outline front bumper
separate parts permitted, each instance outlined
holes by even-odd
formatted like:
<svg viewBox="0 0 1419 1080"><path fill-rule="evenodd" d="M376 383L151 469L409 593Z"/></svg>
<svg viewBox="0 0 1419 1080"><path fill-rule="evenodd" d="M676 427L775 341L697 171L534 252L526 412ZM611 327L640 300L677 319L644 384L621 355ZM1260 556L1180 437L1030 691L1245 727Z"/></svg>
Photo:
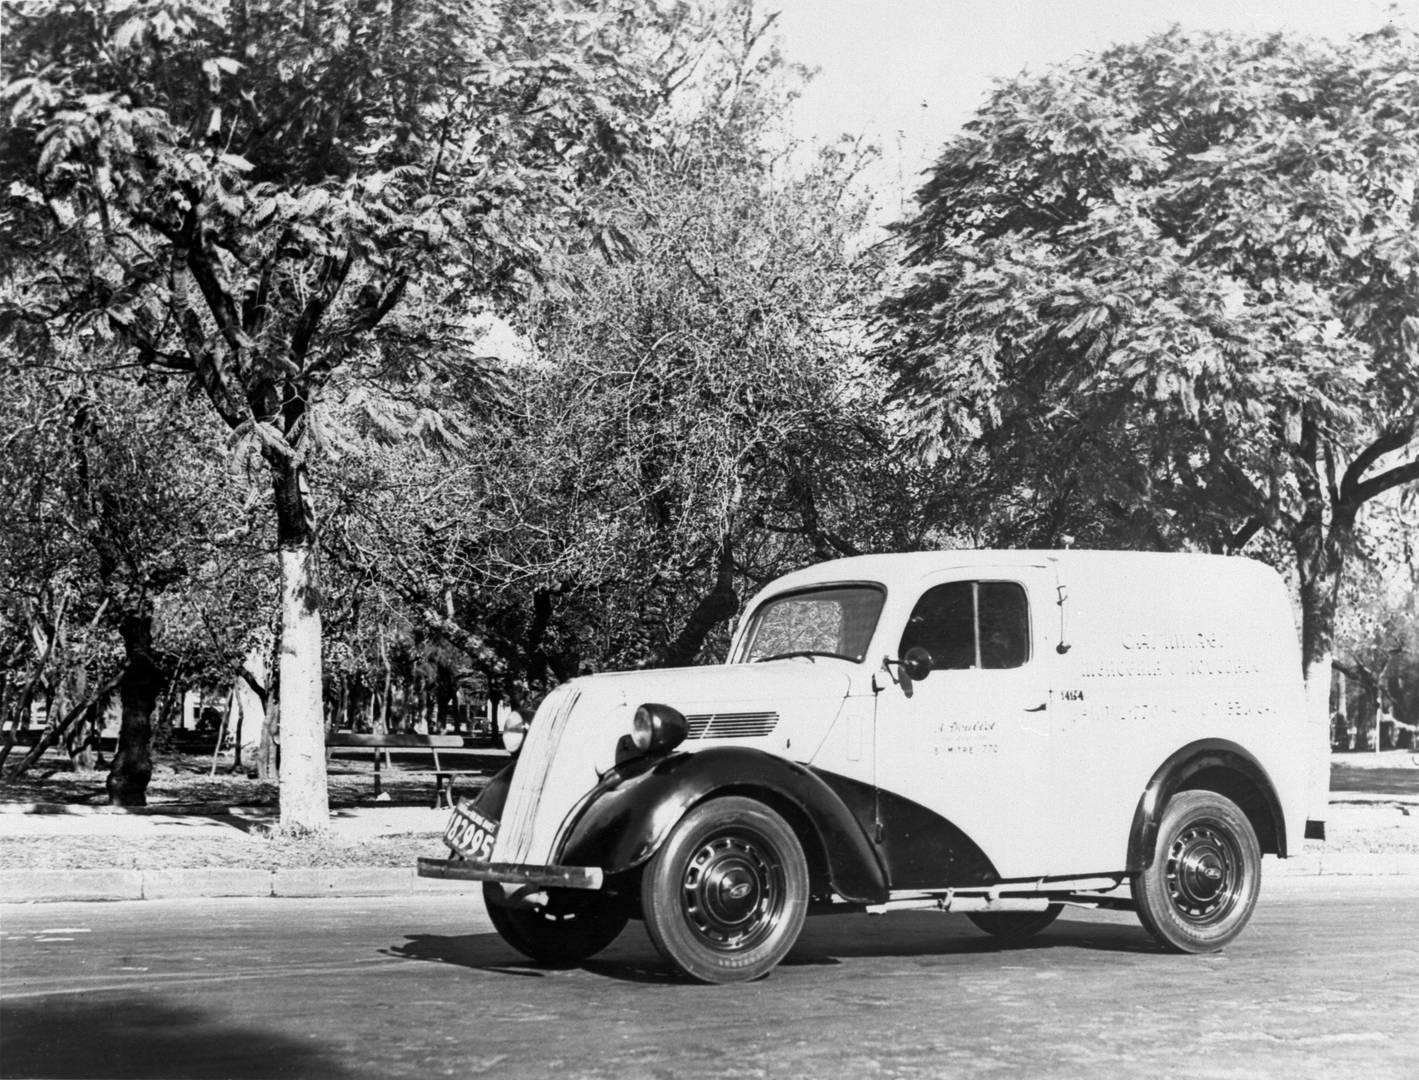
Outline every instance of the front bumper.
<svg viewBox="0 0 1419 1080"><path fill-rule="evenodd" d="M417 863L417 876L453 880L491 881L517 885L531 885L596 890L603 887L603 871L599 867L553 866L484 862L462 859L439 859L420 857Z"/></svg>

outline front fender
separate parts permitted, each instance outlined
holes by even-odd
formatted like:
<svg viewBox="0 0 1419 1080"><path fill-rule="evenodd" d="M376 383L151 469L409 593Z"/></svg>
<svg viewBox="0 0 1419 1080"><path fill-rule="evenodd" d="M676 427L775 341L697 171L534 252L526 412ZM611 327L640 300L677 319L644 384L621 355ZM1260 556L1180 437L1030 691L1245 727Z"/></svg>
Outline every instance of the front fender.
<svg viewBox="0 0 1419 1080"><path fill-rule="evenodd" d="M885 872L862 828L844 803L821 779L803 765L748 747L715 747L691 754L681 753L627 762L608 773L575 815L557 848L557 863L599 867L609 874L632 869L649 861L684 814L696 804L716 794L740 794L790 806L810 827L825 859L832 888L845 899L859 903L883 903L889 894Z"/></svg>

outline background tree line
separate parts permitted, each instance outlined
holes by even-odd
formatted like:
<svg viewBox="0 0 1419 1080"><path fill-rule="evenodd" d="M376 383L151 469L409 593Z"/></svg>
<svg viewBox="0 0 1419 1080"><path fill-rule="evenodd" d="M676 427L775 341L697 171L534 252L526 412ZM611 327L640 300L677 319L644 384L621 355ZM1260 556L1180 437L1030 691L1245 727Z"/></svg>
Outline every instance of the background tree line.
<svg viewBox="0 0 1419 1080"><path fill-rule="evenodd" d="M1400 703L1414 700L1413 596L1391 596L1396 571L1408 572L1419 347L1414 181L1419 136L1414 39L1395 31L1338 45L1169 34L1001 84L929 173L914 217L876 239L857 177L870 148L797 146L785 120L802 73L779 53L770 12L748 0L306 0L302 3L59 0L4 7L0 337L4 341L3 709L15 719L41 694L76 754L91 753L95 704L112 688L123 697L123 729L107 782L115 802L142 801L165 702L183 682L251 678L279 729L283 825L301 831L325 821L323 730L328 720L390 712L394 681L438 722L470 683L520 708L578 672L714 660L748 593L791 567L862 552L968 544L1141 547L1252 553L1281 565L1297 584L1308 673L1324 711L1339 610L1344 652ZM254 649L273 660L259 678L244 663Z"/></svg>

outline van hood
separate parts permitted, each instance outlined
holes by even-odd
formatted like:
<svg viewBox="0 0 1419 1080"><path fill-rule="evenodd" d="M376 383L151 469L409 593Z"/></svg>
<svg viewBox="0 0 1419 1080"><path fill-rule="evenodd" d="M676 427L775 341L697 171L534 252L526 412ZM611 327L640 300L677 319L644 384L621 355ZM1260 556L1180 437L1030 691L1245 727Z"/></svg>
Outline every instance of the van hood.
<svg viewBox="0 0 1419 1080"><path fill-rule="evenodd" d="M691 735L676 752L695 752L708 746L747 745L795 760L810 761L837 715L851 685L849 662L823 657L788 659L755 664L721 665L585 676L558 687L543 702L530 725L516 765L493 856L496 862L550 865L562 833L584 799L616 761L617 742L631 731L635 709L646 702L667 705L686 715Z"/></svg>

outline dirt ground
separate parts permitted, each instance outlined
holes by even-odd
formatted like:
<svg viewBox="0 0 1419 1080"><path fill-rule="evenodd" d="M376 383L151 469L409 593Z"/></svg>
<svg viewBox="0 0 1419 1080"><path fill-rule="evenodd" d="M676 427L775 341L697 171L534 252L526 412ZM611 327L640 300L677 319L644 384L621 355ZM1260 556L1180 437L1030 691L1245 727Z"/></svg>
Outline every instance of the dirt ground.
<svg viewBox="0 0 1419 1080"><path fill-rule="evenodd" d="M183 869L213 867L263 869L361 867L411 867L419 856L444 857L441 832L417 832L352 839L335 834L298 839L266 836L262 830L204 830L201 837L162 835L137 829L128 835L5 836L0 814L0 869ZM209 756L174 754L157 759L147 795L149 807L198 808L215 815L229 808L277 807L277 786L230 771L230 762L220 762L214 777ZM328 775L332 811L357 807L433 806L435 781L428 773L399 773L401 764L417 768L424 762L395 758L394 769L382 772L383 800L375 797L371 759L367 753L359 758L333 759ZM42 803L100 807L107 805L106 771L73 771L66 760L53 758L18 779L0 779L0 803ZM472 796L508 761L504 755L466 754L458 765L482 774L457 778L455 790L459 796Z"/></svg>
<svg viewBox="0 0 1419 1080"><path fill-rule="evenodd" d="M219 762L216 774L212 775L209 755L173 754L156 758L147 796L150 806L185 805L253 807L277 805L276 783L259 781L242 772L232 773L230 760ZM0 803L52 803L99 806L109 804L105 788L106 770L74 770L68 761L53 754L21 777L0 779ZM369 754L334 758L328 772L331 808L336 809L376 803L372 762ZM390 798L378 801L400 806L433 805L434 779L429 773L400 770L428 768L428 757L405 761L396 752L394 768L382 771L382 789ZM479 773L457 779L460 795L478 791L490 776L508 764L505 756L473 753L461 755L456 767Z"/></svg>

